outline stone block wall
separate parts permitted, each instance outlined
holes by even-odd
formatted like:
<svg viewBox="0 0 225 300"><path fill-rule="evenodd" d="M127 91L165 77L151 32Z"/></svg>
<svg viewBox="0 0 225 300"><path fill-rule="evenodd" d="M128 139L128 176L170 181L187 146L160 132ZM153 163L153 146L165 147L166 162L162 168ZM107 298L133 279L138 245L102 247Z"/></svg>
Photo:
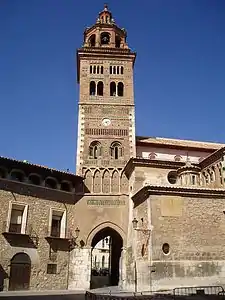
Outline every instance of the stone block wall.
<svg viewBox="0 0 225 300"><path fill-rule="evenodd" d="M180 196L174 195L150 195L148 199L134 209L138 219L142 218L146 219L147 203L150 205L151 215L148 219L149 226L153 225L150 242L148 255L141 257L142 253L141 245L146 242L146 237L141 234L136 235L137 262L139 275L138 284L141 290L151 289L156 290L169 289L181 286L216 285L223 285L225 282L225 251L224 253L225 234L224 199L212 198L204 198L200 196L191 197L184 195ZM166 242L169 246L169 253L163 254L163 246Z"/></svg>

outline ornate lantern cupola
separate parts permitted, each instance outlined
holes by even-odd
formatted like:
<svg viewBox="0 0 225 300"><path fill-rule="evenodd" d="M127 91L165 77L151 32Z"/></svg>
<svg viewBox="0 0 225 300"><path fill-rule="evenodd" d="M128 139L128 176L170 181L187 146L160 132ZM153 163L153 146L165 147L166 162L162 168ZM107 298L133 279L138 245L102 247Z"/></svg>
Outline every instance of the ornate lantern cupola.
<svg viewBox="0 0 225 300"><path fill-rule="evenodd" d="M105 47L121 49L128 49L128 46L126 42L126 32L124 28L120 28L116 25L111 13L108 9L108 7L105 3L103 11L100 12L97 19L96 23L92 26L87 28L86 29L84 33L84 43L83 47L86 48L86 47L91 48L95 47L96 48L105 48Z"/></svg>
<svg viewBox="0 0 225 300"><path fill-rule="evenodd" d="M181 167L177 170L177 173L179 180L180 185L192 186L193 185L200 185L200 174L201 168L197 166L192 165L192 164L188 158L187 159L185 166Z"/></svg>

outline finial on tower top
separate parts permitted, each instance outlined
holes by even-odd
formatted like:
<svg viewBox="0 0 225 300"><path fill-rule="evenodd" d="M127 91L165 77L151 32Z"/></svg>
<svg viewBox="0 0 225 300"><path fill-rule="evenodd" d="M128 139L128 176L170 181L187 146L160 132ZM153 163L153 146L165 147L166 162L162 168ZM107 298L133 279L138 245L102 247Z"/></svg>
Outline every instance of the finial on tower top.
<svg viewBox="0 0 225 300"><path fill-rule="evenodd" d="M108 6L106 2L104 5L104 11L108 11Z"/></svg>

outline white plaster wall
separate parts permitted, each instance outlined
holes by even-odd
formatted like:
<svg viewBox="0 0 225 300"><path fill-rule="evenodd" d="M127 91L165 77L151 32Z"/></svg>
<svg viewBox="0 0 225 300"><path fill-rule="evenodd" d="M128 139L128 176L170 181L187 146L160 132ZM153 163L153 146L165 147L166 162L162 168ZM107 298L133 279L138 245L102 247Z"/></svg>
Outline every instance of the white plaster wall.
<svg viewBox="0 0 225 300"><path fill-rule="evenodd" d="M203 151L194 151L184 150L170 149L168 144L168 148L153 147L139 146L136 147L136 153L137 157L149 158L150 153L154 153L157 155L157 159L162 160L174 161L174 157L177 156L181 156L181 161L186 161L188 156L191 162L196 163L198 163L200 158L204 158L211 154L209 153L211 152Z"/></svg>

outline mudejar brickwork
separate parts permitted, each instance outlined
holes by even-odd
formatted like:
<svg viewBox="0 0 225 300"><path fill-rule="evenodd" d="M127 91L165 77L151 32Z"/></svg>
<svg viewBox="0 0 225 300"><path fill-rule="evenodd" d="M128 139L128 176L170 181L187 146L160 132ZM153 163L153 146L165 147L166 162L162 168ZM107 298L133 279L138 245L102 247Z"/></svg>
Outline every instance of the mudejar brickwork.
<svg viewBox="0 0 225 300"><path fill-rule="evenodd" d="M109 276L107 285L119 285L123 288L136 291L169 289L181 286L212 285L225 284L225 216L224 161L225 149L223 144L172 139L135 136L135 109L133 75L136 55L129 47L126 30L118 26L107 6L98 15L94 25L85 29L83 45L77 50L77 79L80 86L77 143L77 154L76 173L63 172L27 162L0 157L0 200L1 204L0 227L0 290L88 289L93 287L92 258L92 249L103 239L109 236Z"/></svg>

